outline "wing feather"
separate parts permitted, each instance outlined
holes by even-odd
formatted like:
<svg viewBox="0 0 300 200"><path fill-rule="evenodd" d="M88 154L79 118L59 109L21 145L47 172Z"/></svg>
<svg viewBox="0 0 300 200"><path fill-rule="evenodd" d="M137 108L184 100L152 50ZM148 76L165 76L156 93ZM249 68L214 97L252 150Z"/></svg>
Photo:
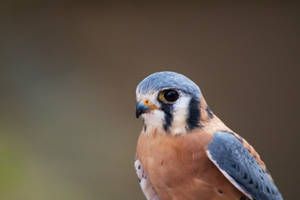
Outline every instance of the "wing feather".
<svg viewBox="0 0 300 200"><path fill-rule="evenodd" d="M244 146L239 139L232 134L224 131L219 132L215 133L212 142L208 146L206 152L209 158L223 174L232 184L249 198L255 200L282 200L282 196L274 183L264 168L258 162L253 156Z"/></svg>

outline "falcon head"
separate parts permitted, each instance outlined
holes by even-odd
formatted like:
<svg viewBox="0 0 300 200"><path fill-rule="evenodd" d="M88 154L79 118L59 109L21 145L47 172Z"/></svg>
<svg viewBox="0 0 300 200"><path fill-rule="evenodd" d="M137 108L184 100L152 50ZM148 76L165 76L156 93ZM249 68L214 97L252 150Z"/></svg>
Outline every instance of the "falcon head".
<svg viewBox="0 0 300 200"><path fill-rule="evenodd" d="M136 111L136 117L142 117L144 122L144 131L146 132L156 130L162 131L169 134L177 135L186 133L196 128L200 127L200 103L202 95L198 86L191 80L185 76L178 73L165 71L167 72L158 72L150 75L139 83L136 90L136 98L137 102Z"/></svg>

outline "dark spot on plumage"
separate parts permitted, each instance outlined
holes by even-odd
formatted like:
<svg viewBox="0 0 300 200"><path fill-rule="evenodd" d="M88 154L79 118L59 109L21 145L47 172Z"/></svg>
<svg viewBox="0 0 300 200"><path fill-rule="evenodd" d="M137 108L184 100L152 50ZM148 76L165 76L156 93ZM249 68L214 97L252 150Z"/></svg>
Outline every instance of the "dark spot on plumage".
<svg viewBox="0 0 300 200"><path fill-rule="evenodd" d="M233 162L232 166L235 170L236 168L236 164L234 163Z"/></svg>
<svg viewBox="0 0 300 200"><path fill-rule="evenodd" d="M163 126L164 129L167 133L168 131L168 130L172 123L173 119L173 104L166 104L161 102L161 109L164 111L165 115L165 120Z"/></svg>
<svg viewBox="0 0 300 200"><path fill-rule="evenodd" d="M240 170L239 166L234 163L231 164L231 165L235 170L240 171Z"/></svg>
<svg viewBox="0 0 300 200"><path fill-rule="evenodd" d="M266 187L268 193L270 193L270 191L269 187Z"/></svg>
<svg viewBox="0 0 300 200"><path fill-rule="evenodd" d="M227 130L223 130L221 131L226 132L234 136L235 136L233 132L225 131Z"/></svg>
<svg viewBox="0 0 300 200"><path fill-rule="evenodd" d="M213 114L210 109L208 105L206 108L206 110L207 114L210 119L214 118L213 117Z"/></svg>
<svg viewBox="0 0 300 200"><path fill-rule="evenodd" d="M140 170L141 169L141 165L138 165L138 169Z"/></svg>
<svg viewBox="0 0 300 200"><path fill-rule="evenodd" d="M250 178L249 184L253 184L253 180L251 179Z"/></svg>
<svg viewBox="0 0 300 200"><path fill-rule="evenodd" d="M201 127L200 120L200 110L199 106L200 102L199 100L195 99L195 97L194 97L190 100L188 108L188 112L187 125L189 130L191 130L195 128Z"/></svg>
<svg viewBox="0 0 300 200"><path fill-rule="evenodd" d="M142 178L147 179L147 176L143 170L142 174Z"/></svg>
<svg viewBox="0 0 300 200"><path fill-rule="evenodd" d="M139 184L141 181L141 179L139 177L138 180Z"/></svg>
<svg viewBox="0 0 300 200"><path fill-rule="evenodd" d="M240 136L237 136L237 138L243 145L244 141Z"/></svg>
<svg viewBox="0 0 300 200"><path fill-rule="evenodd" d="M164 163L164 160L162 160L160 164L162 167Z"/></svg>
<svg viewBox="0 0 300 200"><path fill-rule="evenodd" d="M258 183L256 183L255 188L258 189Z"/></svg>
<svg viewBox="0 0 300 200"><path fill-rule="evenodd" d="M248 176L247 173L244 173L244 174L243 178L246 179L247 179Z"/></svg>
<svg viewBox="0 0 300 200"><path fill-rule="evenodd" d="M245 143L245 141L242 137L238 137L239 141L243 144Z"/></svg>
<svg viewBox="0 0 300 200"><path fill-rule="evenodd" d="M242 196L241 195L240 200L246 200L247 199L246 196Z"/></svg>
<svg viewBox="0 0 300 200"><path fill-rule="evenodd" d="M239 173L240 169L240 167L241 166L237 165L236 169Z"/></svg>
<svg viewBox="0 0 300 200"><path fill-rule="evenodd" d="M145 123L144 119L142 119L143 127L143 131L145 132L147 128L146 124Z"/></svg>

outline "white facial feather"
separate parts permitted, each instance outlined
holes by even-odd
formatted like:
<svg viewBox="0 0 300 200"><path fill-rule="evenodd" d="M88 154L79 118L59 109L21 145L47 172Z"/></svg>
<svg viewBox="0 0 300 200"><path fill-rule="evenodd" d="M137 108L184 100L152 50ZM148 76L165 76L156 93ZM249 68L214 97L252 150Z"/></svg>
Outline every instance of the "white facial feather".
<svg viewBox="0 0 300 200"><path fill-rule="evenodd" d="M161 110L154 110L150 112L142 114L142 116L144 120L144 122L147 128L146 127L146 132L147 132L151 133L155 131L155 129L160 132L164 131L163 126L165 119L165 113Z"/></svg>
<svg viewBox="0 0 300 200"><path fill-rule="evenodd" d="M174 103L173 108L173 114L172 112L173 119L170 127L169 128L169 132L174 135L183 134L187 132L186 124L186 120L188 116L188 111L189 103L191 99L191 97L185 94L181 93L180 92L180 96L178 100ZM142 114L142 117L146 126L146 133L151 133L155 130L160 131L158 132L163 132L165 131L163 127L165 122L165 114L163 110L157 109L158 110L153 110L147 113ZM136 91L137 101L145 99L149 99L150 103L158 107L158 108L162 106L160 104L157 99L157 98L159 91L150 91L146 94L141 94L138 90Z"/></svg>
<svg viewBox="0 0 300 200"><path fill-rule="evenodd" d="M186 133L187 129L186 124L186 120L188 117L188 106L191 99L189 96L181 96L176 102L173 106L174 109L173 114L173 119L172 124L170 127L170 132L175 135Z"/></svg>
<svg viewBox="0 0 300 200"><path fill-rule="evenodd" d="M161 110L152 110L151 112L145 113L141 115L147 128L146 127L146 132L152 132L156 129L161 132L162 130L163 132L163 127L165 115L163 111ZM146 99L153 105L160 107L160 103L158 102L157 98L159 91L150 91L146 94L142 94L137 90L136 89L136 93L137 101L138 101Z"/></svg>

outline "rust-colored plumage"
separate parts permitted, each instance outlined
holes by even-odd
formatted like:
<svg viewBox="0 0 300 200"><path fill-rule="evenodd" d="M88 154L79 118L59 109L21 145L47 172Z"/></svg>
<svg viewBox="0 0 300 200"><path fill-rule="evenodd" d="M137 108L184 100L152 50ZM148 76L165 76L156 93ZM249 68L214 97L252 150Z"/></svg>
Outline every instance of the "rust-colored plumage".
<svg viewBox="0 0 300 200"><path fill-rule="evenodd" d="M161 199L166 200L198 200L202 199L209 200L235 200L246 199L245 195L233 186L209 159L205 151L207 146L212 141L213 133L217 130L230 130L215 116L211 119L204 117L202 118L203 128L197 129L188 134L176 136L169 135L156 131L150 134L142 133L138 139L137 150L137 155L151 183ZM201 106L205 106L203 100ZM207 116L204 112L202 116Z"/></svg>
<svg viewBox="0 0 300 200"><path fill-rule="evenodd" d="M245 200L249 199L256 200L283 200L282 196L267 171L264 163L258 154L250 144L240 136L228 128L209 108L198 86L185 76L172 72L158 72L147 77L137 86L137 100L136 117L143 116L144 127L139 137L137 147L135 166L142 190L148 200Z"/></svg>

